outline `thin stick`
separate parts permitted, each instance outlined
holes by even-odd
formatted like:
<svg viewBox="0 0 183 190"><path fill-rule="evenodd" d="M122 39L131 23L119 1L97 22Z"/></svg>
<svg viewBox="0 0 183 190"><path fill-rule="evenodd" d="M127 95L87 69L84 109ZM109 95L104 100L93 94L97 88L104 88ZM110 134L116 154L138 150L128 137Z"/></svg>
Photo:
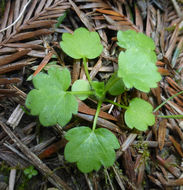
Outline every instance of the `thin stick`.
<svg viewBox="0 0 183 190"><path fill-rule="evenodd" d="M106 168L104 168L104 172L106 173L109 183L111 187L111 190L114 190L113 184L112 183L108 172Z"/></svg>
<svg viewBox="0 0 183 190"><path fill-rule="evenodd" d="M11 24L5 28L0 30L0 33L7 30L8 29L16 24L24 13L27 7L31 1L32 0L29 0L24 7L22 11L16 20Z"/></svg>
<svg viewBox="0 0 183 190"><path fill-rule="evenodd" d="M181 19L183 18L183 14L180 9L178 4L177 4L176 0L171 0L174 7L178 15Z"/></svg>

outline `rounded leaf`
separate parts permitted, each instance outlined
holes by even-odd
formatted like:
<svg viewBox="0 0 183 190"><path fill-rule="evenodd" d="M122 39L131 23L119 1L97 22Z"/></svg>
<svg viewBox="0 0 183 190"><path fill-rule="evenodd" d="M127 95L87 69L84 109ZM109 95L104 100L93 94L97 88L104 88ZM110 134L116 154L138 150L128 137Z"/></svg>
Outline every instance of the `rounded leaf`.
<svg viewBox="0 0 183 190"><path fill-rule="evenodd" d="M72 91L82 91L82 92L86 91L88 91L86 92L91 91L90 85L88 81L80 79L81 80L76 80L72 86ZM76 95L80 100L84 100L88 98L88 95Z"/></svg>
<svg viewBox="0 0 183 190"><path fill-rule="evenodd" d="M126 49L135 48L140 48L148 50L153 50L155 49L155 45L153 40L149 37L142 33L137 33L136 31L132 30L128 30L126 31L118 31L117 36L118 42L117 44L121 47Z"/></svg>
<svg viewBox="0 0 183 190"><path fill-rule="evenodd" d="M138 98L135 98L130 101L130 104L126 112L125 113L125 121L128 127L132 129L135 128L141 131L146 131L148 126L152 126L155 122L155 117L153 113L153 108L151 104L142 99Z"/></svg>
<svg viewBox="0 0 183 190"><path fill-rule="evenodd" d="M32 176L36 176L38 173L38 171L37 170L33 170L32 172Z"/></svg>
<svg viewBox="0 0 183 190"><path fill-rule="evenodd" d="M120 53L118 60L119 69L118 70L118 77L122 78L124 83L127 88L130 88L135 87L135 88L144 92L149 92L151 87L152 88L156 88L157 86L157 81L158 83L161 79L161 75L157 70L156 64L155 66L156 60L156 56L154 52L148 53L145 51L141 49L132 48L130 49Z"/></svg>
<svg viewBox="0 0 183 190"><path fill-rule="evenodd" d="M62 40L64 40L60 42L60 45L64 52L71 57L75 59L85 58L92 59L96 58L97 57L102 53L103 47L100 41L100 38L97 32L91 32L86 29L87 28L80 28L76 29L73 34L68 33L64 33L62 36Z"/></svg>
<svg viewBox="0 0 183 190"><path fill-rule="evenodd" d="M65 159L70 162L77 162L77 166L80 170L81 171L85 173L91 172L93 170L99 170L101 166L102 165L106 167L112 166L115 160L115 153L114 149L118 149L120 146L117 139L113 133L106 129L102 128L97 129L93 131L88 127L77 127L70 130L66 133L65 138L69 141L66 146L64 151Z"/></svg>

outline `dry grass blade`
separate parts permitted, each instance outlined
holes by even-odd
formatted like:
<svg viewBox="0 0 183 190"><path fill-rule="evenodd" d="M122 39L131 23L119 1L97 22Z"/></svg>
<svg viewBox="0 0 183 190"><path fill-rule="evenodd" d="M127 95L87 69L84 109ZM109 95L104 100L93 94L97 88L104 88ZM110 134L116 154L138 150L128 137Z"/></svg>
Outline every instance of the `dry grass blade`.
<svg viewBox="0 0 183 190"><path fill-rule="evenodd" d="M182 158L183 156L183 154L182 149L179 143L171 136L169 136L170 141L172 142L175 148L180 155Z"/></svg>
<svg viewBox="0 0 183 190"><path fill-rule="evenodd" d="M121 134L122 134L122 133L119 127L115 124L109 121L102 118L98 117L97 124L98 125L113 131L118 133ZM87 121L92 122L94 117L95 116L93 116L86 114L79 113L75 115L77 115L77 116Z"/></svg>
<svg viewBox="0 0 183 190"><path fill-rule="evenodd" d="M17 83L21 81L19 78L0 78L0 86L2 84L6 84Z"/></svg>
<svg viewBox="0 0 183 190"><path fill-rule="evenodd" d="M35 76L44 68L51 58L53 54L52 52L49 52L44 58L36 70L33 74L33 76Z"/></svg>
<svg viewBox="0 0 183 190"><path fill-rule="evenodd" d="M38 50L42 50L46 49L42 46L37 44L27 43L9 43L5 45L4 46L12 48L28 48ZM0 51L1 51L5 48L1 48Z"/></svg>
<svg viewBox="0 0 183 190"><path fill-rule="evenodd" d="M159 156L157 156L157 159L160 164L165 168L173 175L178 178L180 175L179 170L176 170L178 169L174 166L173 165L171 161L167 159L168 160L165 160Z"/></svg>
<svg viewBox="0 0 183 190"><path fill-rule="evenodd" d="M127 175L130 185L132 182L132 184L136 184L136 180L135 169L134 165L135 167L134 161L132 159L132 152L130 148L127 148L129 149L125 149L127 150L123 152L122 157L122 162L124 166L126 175ZM123 144L126 140L126 138L125 134L122 134L120 138L120 140ZM132 134L132 139L135 139L133 138L134 134Z"/></svg>
<svg viewBox="0 0 183 190"><path fill-rule="evenodd" d="M15 42L24 40L37 37L38 36L51 34L53 32L48 29L41 29L39 30L38 30L35 32L36 31L32 32L25 32L18 34L14 35L8 42Z"/></svg>
<svg viewBox="0 0 183 190"><path fill-rule="evenodd" d="M166 130L166 126L167 120L165 119L166 120L162 120L160 123L158 131L158 137L159 149L162 150L164 146L165 142Z"/></svg>
<svg viewBox="0 0 183 190"><path fill-rule="evenodd" d="M128 29L132 29L138 31L139 31L137 27L133 23L123 12L122 6L126 6L126 3L122 2L123 3L113 2L115 6L110 3L110 1L96 0L91 1L91 0L88 1L76 0L75 3L71 0L69 0L69 1L80 18L81 20L89 30L93 30L94 25L91 21L92 19L95 23L95 21L102 20L102 27L108 28L113 30ZM89 12L87 11L91 11L90 14L85 15L85 12Z"/></svg>
<svg viewBox="0 0 183 190"><path fill-rule="evenodd" d="M30 52L31 49L25 49L27 50L23 50L13 54L12 55L1 58L0 59L0 66L5 65L12 62L13 61L14 61L20 58L21 57L25 56L28 52Z"/></svg>
<svg viewBox="0 0 183 190"><path fill-rule="evenodd" d="M79 9L75 3L71 0L69 0L69 1L73 7L75 11L81 20L89 30L94 30L93 25L92 27L92 22L90 22L88 17L86 16L84 12Z"/></svg>
<svg viewBox="0 0 183 190"><path fill-rule="evenodd" d="M21 69L25 66L29 64L29 59L23 59L23 60L15 62L11 64L7 64L2 66L0 66L0 74L8 73L8 72L16 70L20 70Z"/></svg>
<svg viewBox="0 0 183 190"><path fill-rule="evenodd" d="M91 115L95 115L96 111L96 110L91 108L84 103L85 102L79 101L79 106L78 111L81 113L83 113ZM111 115L105 112L101 111L100 110L99 116L102 118L110 120L117 121L117 119Z"/></svg>

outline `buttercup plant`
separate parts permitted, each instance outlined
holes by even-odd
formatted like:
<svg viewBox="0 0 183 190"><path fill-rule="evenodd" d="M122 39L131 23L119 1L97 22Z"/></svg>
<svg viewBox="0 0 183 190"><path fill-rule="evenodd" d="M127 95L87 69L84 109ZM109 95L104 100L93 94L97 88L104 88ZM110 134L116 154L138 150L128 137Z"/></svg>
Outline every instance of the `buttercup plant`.
<svg viewBox="0 0 183 190"><path fill-rule="evenodd" d="M115 135L107 129L103 128L96 128L98 115L103 102L107 102L114 103L106 98L107 93L115 96L121 94L133 87L146 93L150 91L150 88L155 88L161 79L160 75L155 64L157 59L154 51L155 47L153 40L141 33L137 33L131 30L125 31L119 31L117 35L118 40L117 44L125 50L120 52L118 59L118 63L119 67L117 72L113 74L106 84L103 82L92 81L89 74L87 66L87 59L93 59L97 57L102 53L103 47L97 32L90 32L84 28L77 28L73 34L64 33L60 45L62 49L66 54L75 59L82 59L85 72L88 80L76 80L69 91L71 83L71 78L69 70L65 68L61 70L57 68L50 68L47 73L40 73L32 79L35 89L31 90L27 96L26 103L27 108L29 108L32 115L39 115L39 119L42 125L47 126L58 124L62 126L66 125L71 119L73 114L78 113L78 105L77 98L84 100L90 96L94 96L98 102L97 108L93 123L92 129L87 126L81 126L71 129L66 133L65 137L68 141L64 151L65 159L70 162L76 162L78 167L82 172L87 173L93 170L99 170L101 166L107 167L112 166L115 160L115 150L120 147L119 143ZM130 101L129 106L115 103L114 104L126 110L124 117L127 125L131 129L135 128L141 131L147 130L147 127L155 124L155 117L153 114L153 107L147 102L139 98L135 98Z"/></svg>

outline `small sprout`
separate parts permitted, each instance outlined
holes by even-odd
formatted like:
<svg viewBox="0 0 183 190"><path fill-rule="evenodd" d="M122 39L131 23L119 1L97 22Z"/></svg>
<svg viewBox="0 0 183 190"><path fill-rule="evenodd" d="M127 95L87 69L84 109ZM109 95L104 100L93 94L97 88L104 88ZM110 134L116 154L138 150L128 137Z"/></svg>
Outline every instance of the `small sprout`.
<svg viewBox="0 0 183 190"><path fill-rule="evenodd" d="M57 23L55 24L55 28L59 28L60 24L63 22L66 17L67 13L65 11L65 13L57 18Z"/></svg>
<svg viewBox="0 0 183 190"><path fill-rule="evenodd" d="M38 174L37 169L36 171L32 165L31 166L27 168L24 170L24 174L30 179L34 176L36 176Z"/></svg>

